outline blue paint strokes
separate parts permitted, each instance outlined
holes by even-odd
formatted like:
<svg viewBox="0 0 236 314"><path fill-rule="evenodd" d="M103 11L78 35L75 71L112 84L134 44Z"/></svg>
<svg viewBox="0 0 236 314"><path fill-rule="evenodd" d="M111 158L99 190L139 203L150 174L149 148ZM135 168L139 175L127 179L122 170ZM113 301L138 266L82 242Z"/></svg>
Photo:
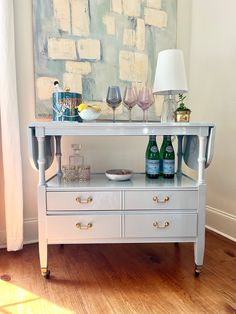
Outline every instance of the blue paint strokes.
<svg viewBox="0 0 236 314"><path fill-rule="evenodd" d="M87 37L80 37L62 31L56 27L56 22L53 13L53 0L33 0L34 43L35 81L40 76L57 77L62 83L63 75L65 72L65 62L68 60L49 60L47 43L49 38L68 38L74 40L77 45L77 40L87 38L100 40L101 48L101 60L88 60L91 64L92 72L82 77L83 98L86 100L100 101L105 99L108 85L119 85L123 94L125 86L131 82L119 80L119 54L120 50L125 50L147 54L149 62L148 67L148 75L147 84L152 86L154 80L155 70L158 52L164 49L176 47L176 24L177 0L162 0L162 10L166 11L168 15L168 23L167 28L159 29L159 28L146 25L145 28L146 42L144 51L139 51L134 47L128 47L123 45L123 33L125 28L136 30L137 22L137 17L130 17L111 11L111 0L88 0L88 6L90 25L90 35ZM42 117L50 116L52 112L52 105L51 100L45 101L39 100L36 93L36 115ZM108 35L106 32L106 27L103 22L103 16L108 15L115 19L116 31L116 35ZM141 16L138 18L144 18L144 8L147 4L141 1ZM79 60L78 51L77 52L78 61L86 61L84 60Z"/></svg>

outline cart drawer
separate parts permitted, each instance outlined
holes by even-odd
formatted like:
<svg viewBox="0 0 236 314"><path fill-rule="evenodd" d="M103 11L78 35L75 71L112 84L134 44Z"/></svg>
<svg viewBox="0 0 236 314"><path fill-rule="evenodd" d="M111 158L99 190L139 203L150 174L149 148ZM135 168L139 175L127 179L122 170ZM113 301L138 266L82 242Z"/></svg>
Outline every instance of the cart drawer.
<svg viewBox="0 0 236 314"><path fill-rule="evenodd" d="M47 216L47 234L49 239L85 239L93 239L116 238L121 238L121 215L78 215L66 216L60 215L62 216Z"/></svg>
<svg viewBox="0 0 236 314"><path fill-rule="evenodd" d="M144 214L125 214L125 228L124 226L125 233L125 237L128 238L139 237L137 238L146 237L191 237L196 236L197 232L197 214L148 214L142 213Z"/></svg>
<svg viewBox="0 0 236 314"><path fill-rule="evenodd" d="M198 191L177 191L168 190L164 191L125 191L125 209L133 210L142 209L147 209L151 210L160 209L196 209L198 205Z"/></svg>
<svg viewBox="0 0 236 314"><path fill-rule="evenodd" d="M47 192L47 210L89 210L116 210L120 209L121 203L121 196L120 192L111 192L107 191L101 192L87 191L89 192Z"/></svg>

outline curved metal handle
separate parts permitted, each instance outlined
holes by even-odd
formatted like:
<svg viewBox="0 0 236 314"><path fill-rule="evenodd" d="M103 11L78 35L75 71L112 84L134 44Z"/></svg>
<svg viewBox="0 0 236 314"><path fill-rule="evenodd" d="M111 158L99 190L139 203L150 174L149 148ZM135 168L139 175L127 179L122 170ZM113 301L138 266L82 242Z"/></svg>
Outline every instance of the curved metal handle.
<svg viewBox="0 0 236 314"><path fill-rule="evenodd" d="M82 230L87 230L91 228L92 228L93 224L92 226L92 223L89 223L86 225L81 224L83 223L76 223L76 227Z"/></svg>
<svg viewBox="0 0 236 314"><path fill-rule="evenodd" d="M153 199L154 202L160 203L164 203L168 202L170 198L168 197L170 196L166 196L163 200L161 200L156 196L154 196Z"/></svg>
<svg viewBox="0 0 236 314"><path fill-rule="evenodd" d="M92 202L93 200L92 196L89 196L87 199L83 200L82 201L81 197L77 197L76 199L76 203L77 202L81 204L88 204Z"/></svg>
<svg viewBox="0 0 236 314"><path fill-rule="evenodd" d="M156 221L156 222L153 223L153 227L160 228L158 229L163 229L169 226L171 224L167 221L165 221L164 224L160 224L160 223Z"/></svg>

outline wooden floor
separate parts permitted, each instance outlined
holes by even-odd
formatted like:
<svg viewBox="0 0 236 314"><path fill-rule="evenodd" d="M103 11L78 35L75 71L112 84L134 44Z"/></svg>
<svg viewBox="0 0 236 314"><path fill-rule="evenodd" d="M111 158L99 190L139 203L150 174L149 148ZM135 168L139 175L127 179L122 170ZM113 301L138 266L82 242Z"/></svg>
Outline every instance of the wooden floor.
<svg viewBox="0 0 236 314"><path fill-rule="evenodd" d="M178 248L173 244L118 244L80 245L50 246L49 253L49 264L51 272L51 278L47 280L41 277L39 265L37 245L26 245L22 251L16 252L8 252L0 249L0 313L53 313L126 313L216 313L236 313L236 244L208 231L206 239L206 248L204 268L199 278L194 278L193 244L180 244Z"/></svg>

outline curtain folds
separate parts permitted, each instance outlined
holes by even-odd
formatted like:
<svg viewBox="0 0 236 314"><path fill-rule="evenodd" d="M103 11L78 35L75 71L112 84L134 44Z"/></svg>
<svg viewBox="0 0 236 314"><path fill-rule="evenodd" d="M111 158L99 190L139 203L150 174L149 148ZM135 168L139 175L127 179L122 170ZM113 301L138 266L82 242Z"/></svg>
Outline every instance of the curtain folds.
<svg viewBox="0 0 236 314"><path fill-rule="evenodd" d="M4 179L4 188L6 227L7 251L13 251L21 249L23 244L23 195L22 172L22 165L20 145L20 134L19 115L17 97L16 72L15 51L14 26L14 21L13 0L0 0L0 62L1 66L0 77L0 105L1 127L2 152Z"/></svg>

